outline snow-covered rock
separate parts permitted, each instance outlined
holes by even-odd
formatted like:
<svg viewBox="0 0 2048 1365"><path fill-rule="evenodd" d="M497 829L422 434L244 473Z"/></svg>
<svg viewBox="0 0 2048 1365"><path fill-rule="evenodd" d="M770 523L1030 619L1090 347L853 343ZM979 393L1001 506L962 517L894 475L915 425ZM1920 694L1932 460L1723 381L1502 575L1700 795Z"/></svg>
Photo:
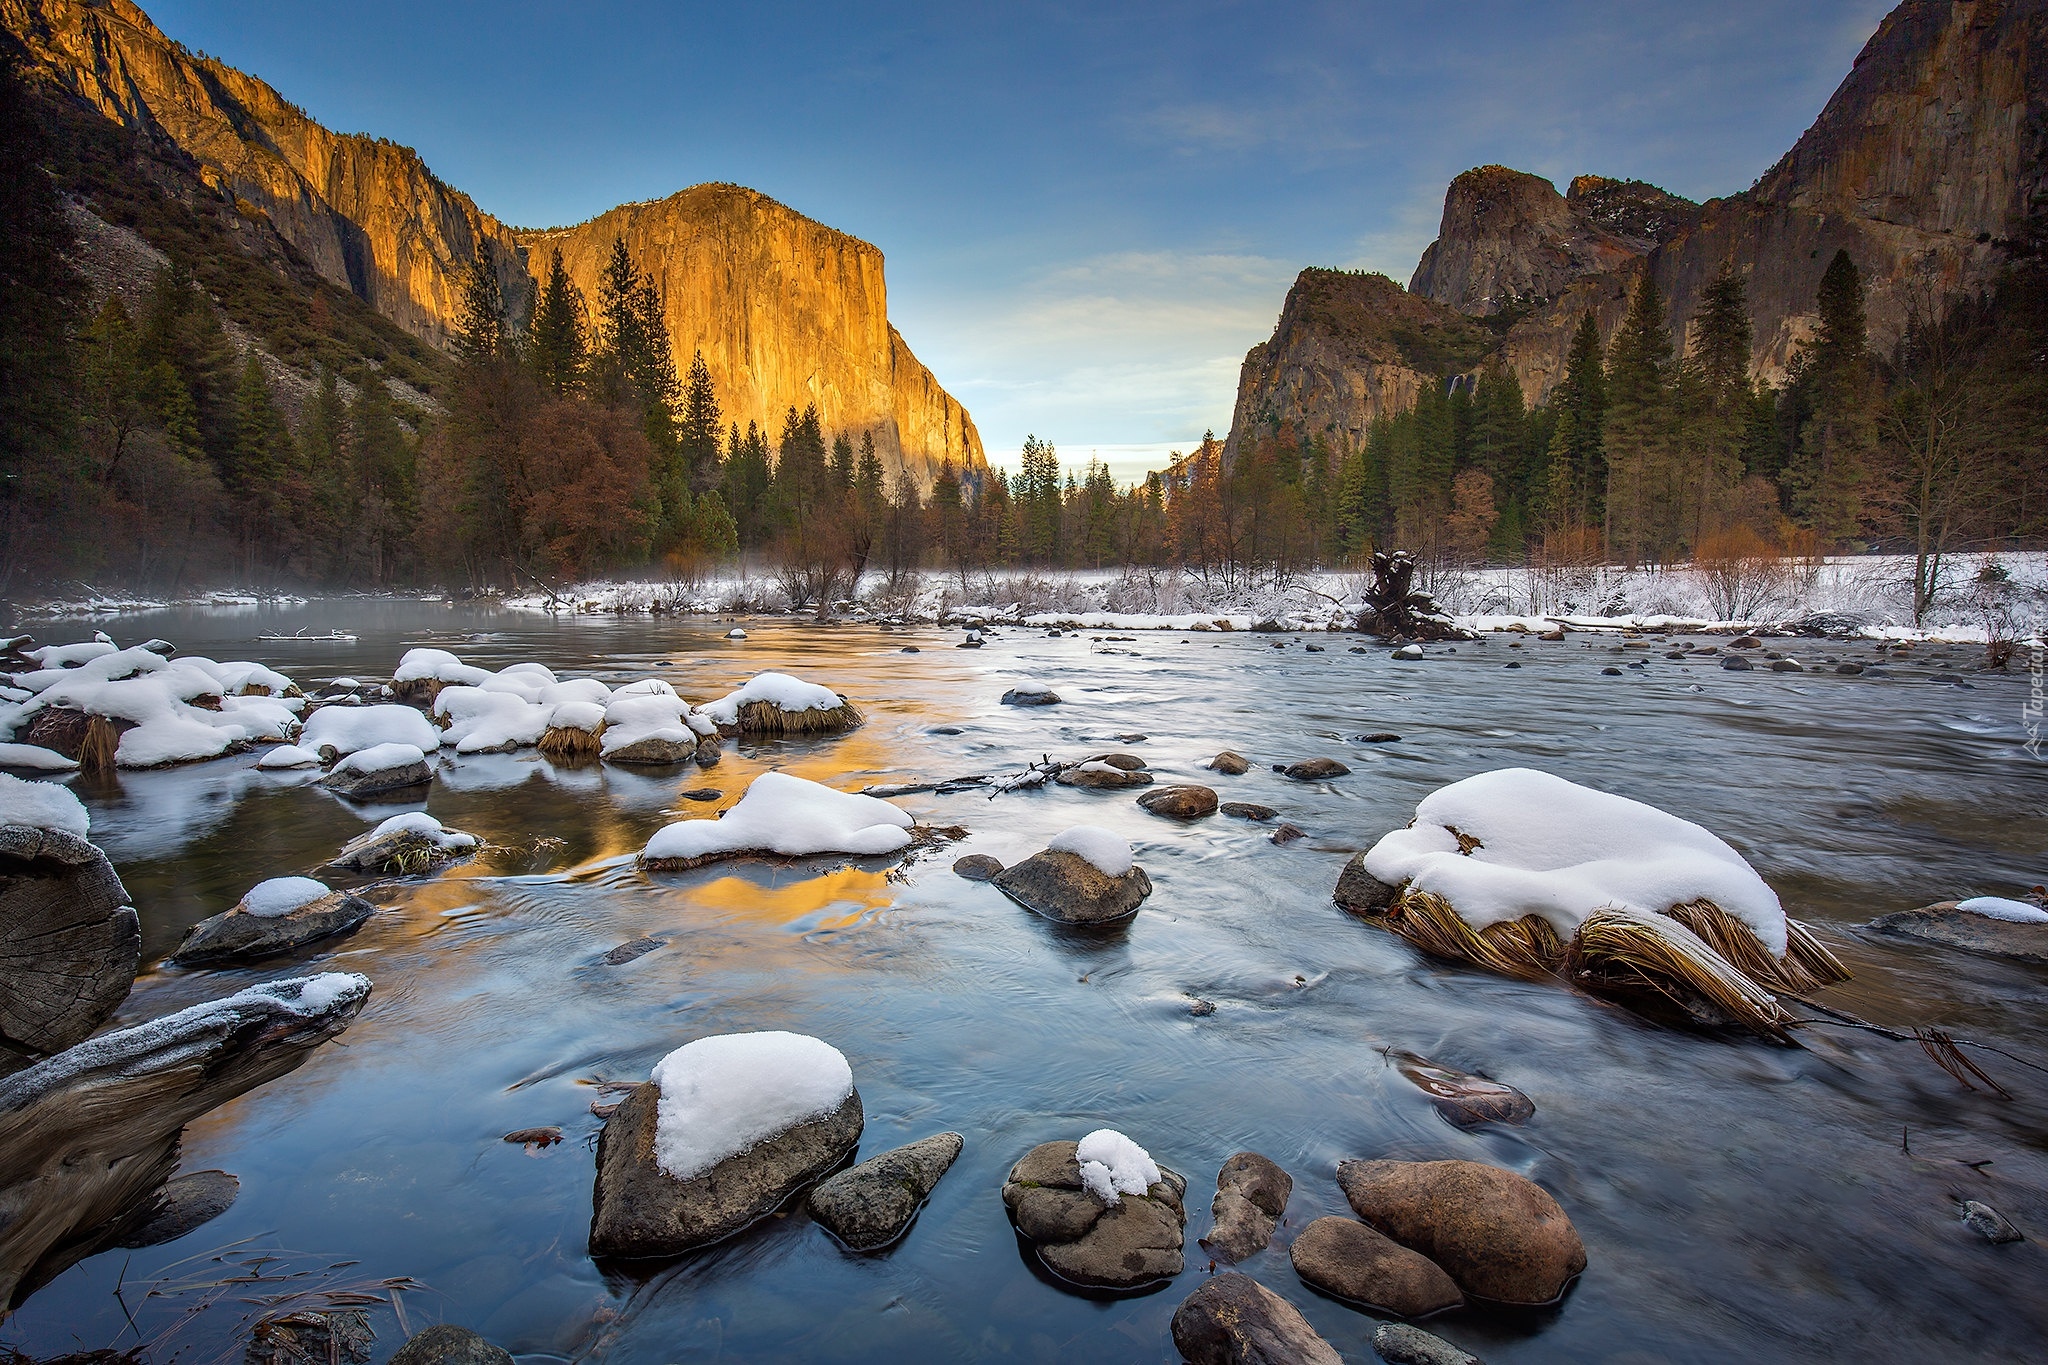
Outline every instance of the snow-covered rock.
<svg viewBox="0 0 2048 1365"><path fill-rule="evenodd" d="M340 795L358 799L427 784L432 780L432 773L424 753L416 745L395 742L378 744L354 751L340 759L319 785Z"/></svg>
<svg viewBox="0 0 2048 1365"><path fill-rule="evenodd" d="M90 823L89 814L79 798L65 787L48 782L24 780L10 774L0 773L0 825L57 830L81 840L88 838Z"/></svg>
<svg viewBox="0 0 2048 1365"><path fill-rule="evenodd" d="M864 1122L861 1102L845 1057L818 1039L782 1031L701 1038L667 1055L607 1120L599 1142L590 1246L594 1254L630 1256L672 1255L721 1239L774 1211L794 1192L840 1162L855 1148Z"/></svg>
<svg viewBox="0 0 2048 1365"><path fill-rule="evenodd" d="M776 671L758 674L738 689L704 707L704 713L720 728L778 733L786 730L819 731L851 728L861 722L860 714L833 690Z"/></svg>
<svg viewBox="0 0 2048 1365"><path fill-rule="evenodd" d="M460 753L507 752L536 744L548 727L553 707L535 699L549 684L537 682L531 687L498 687L495 678L484 686L448 685L439 692L433 704L434 715L443 719L447 727L440 741Z"/></svg>
<svg viewBox="0 0 2048 1365"><path fill-rule="evenodd" d="M251 889L235 907L196 923L186 934L171 960L187 966L253 961L276 955L355 930L375 912L372 904L358 895L334 891L313 878L294 876L270 879Z"/></svg>
<svg viewBox="0 0 2048 1365"><path fill-rule="evenodd" d="M701 741L716 728L702 714L694 714L689 704L657 680L647 680L660 686L662 691L621 689L613 695L603 712L602 756L614 762L650 765L683 762L695 756Z"/></svg>
<svg viewBox="0 0 2048 1365"><path fill-rule="evenodd" d="M1072 1141L1045 1142L1033 1148L1012 1166L1002 1189L1002 1199L1018 1232L1031 1244L1043 1265L1060 1279L1089 1288L1128 1290L1170 1279L1183 1270L1185 1180L1177 1173L1157 1167L1138 1145L1109 1129L1090 1134L1093 1181L1080 1160L1079 1145ZM1117 1156L1122 1185L1108 1177L1108 1199L1096 1193L1111 1169L1104 1156ZM1137 1174L1155 1173L1150 1185L1133 1188Z"/></svg>
<svg viewBox="0 0 2048 1365"><path fill-rule="evenodd" d="M740 801L717 819L689 819L666 826L651 838L642 855L644 865L655 868L689 868L724 857L751 854L798 856L833 853L874 856L899 851L912 843L910 814L878 798L839 792L817 783L783 773L769 772L756 777Z"/></svg>
<svg viewBox="0 0 2048 1365"><path fill-rule="evenodd" d="M334 860L336 866L372 874L421 871L478 848L481 842L473 835L448 828L425 812L411 812L393 816L347 844Z"/></svg>
<svg viewBox="0 0 2048 1365"><path fill-rule="evenodd" d="M258 759L257 767L267 770L287 770L317 767L321 760L317 753L307 748L288 743L269 750Z"/></svg>
<svg viewBox="0 0 2048 1365"><path fill-rule="evenodd" d="M408 744L428 753L440 747L442 736L431 720L413 707L390 703L357 707L323 707L307 719L297 743L317 753L331 749L339 757L382 744Z"/></svg>
<svg viewBox="0 0 2048 1365"><path fill-rule="evenodd" d="M64 772L76 770L79 766L77 761L55 751L31 744L0 743L0 767L41 772Z"/></svg>
<svg viewBox="0 0 2048 1365"><path fill-rule="evenodd" d="M1535 769L1512 768L1483 773L1436 790L1419 803L1412 825L1386 834L1367 854L1363 868L1381 882L1443 897L1474 930L1536 914L1568 941L1591 912L1610 905L1658 914L1689 902L1708 900L1749 928L1774 957L1787 952L1787 919L1777 896L1740 854L1702 827L1640 802L1595 790Z"/></svg>
<svg viewBox="0 0 2048 1365"><path fill-rule="evenodd" d="M1152 889L1147 873L1134 863L1128 842L1110 832L1093 826L1076 826L1054 838L1047 849L997 873L991 883L1028 909L1062 923L1081 925L1109 925L1131 918Z"/></svg>

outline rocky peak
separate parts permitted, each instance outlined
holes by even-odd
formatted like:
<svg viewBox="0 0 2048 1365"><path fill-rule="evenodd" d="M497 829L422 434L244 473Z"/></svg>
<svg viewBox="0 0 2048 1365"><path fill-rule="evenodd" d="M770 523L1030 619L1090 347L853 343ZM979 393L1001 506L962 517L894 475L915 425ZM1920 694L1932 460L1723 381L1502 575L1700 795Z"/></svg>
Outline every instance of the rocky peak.
<svg viewBox="0 0 2048 1365"><path fill-rule="evenodd" d="M1423 254L1409 291L1470 315L1484 316L1538 304L1555 297L1574 280L1614 268L1647 250L1634 236L1618 234L1598 220L1601 214L1629 227L1656 215L1633 208L1644 196L1610 191L1622 182L1597 182L1575 204L1542 177L1499 166L1486 166L1459 175L1447 191L1439 236ZM1671 199L1645 184L1640 190Z"/></svg>
<svg viewBox="0 0 2048 1365"><path fill-rule="evenodd" d="M1688 232L1699 221L1700 205L1642 181L1612 179L1591 174L1574 177L1565 200L1574 218L1608 233L1645 253Z"/></svg>
<svg viewBox="0 0 2048 1365"><path fill-rule="evenodd" d="M886 465L923 474L947 457L966 467L985 463L979 436L965 413L888 324L881 252L738 186L700 186L655 203L624 206L576 228L531 233L511 229L434 175L414 150L385 139L332 133L261 80L193 52L164 35L131 0L0 0L0 22L25 45L33 72L78 103L190 159L199 179L252 220L266 223L327 281L356 295L411 335L444 349L459 311L462 274L480 249L494 262L509 316L520 317L533 286L529 248L561 244L573 277L594 301L597 265L618 235L663 288L679 371L703 349L727 415L778 431L784 410L816 403L827 432L871 430Z"/></svg>

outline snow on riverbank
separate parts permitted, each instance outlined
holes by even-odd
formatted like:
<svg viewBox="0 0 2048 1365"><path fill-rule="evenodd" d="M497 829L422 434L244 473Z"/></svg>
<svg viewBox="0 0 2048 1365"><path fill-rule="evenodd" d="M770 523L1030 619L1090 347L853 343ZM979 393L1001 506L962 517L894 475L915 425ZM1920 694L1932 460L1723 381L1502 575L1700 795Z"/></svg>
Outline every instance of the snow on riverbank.
<svg viewBox="0 0 2048 1365"><path fill-rule="evenodd" d="M1633 570L1616 567L1439 569L1423 581L1460 625L1477 630L1549 630L1561 623L1610 628L1734 632L1804 627L1881 639L1984 643L1990 634L2026 640L2048 622L2048 552L1952 556L1943 590L1919 627L1912 624L1911 556L1846 556L1716 572L1693 565ZM1295 632L1346 628L1355 617L1369 574L1324 572L1245 582L1170 568L926 575L892 589L876 581L863 600L834 603L834 612L850 619L1002 624L1080 630L1244 631L1261 627ZM558 595L504 598L501 604L514 610L579 614L688 614L736 616L790 611L789 601L770 579L738 569L695 584L600 581L578 585ZM1987 565L2005 578L1980 584Z"/></svg>

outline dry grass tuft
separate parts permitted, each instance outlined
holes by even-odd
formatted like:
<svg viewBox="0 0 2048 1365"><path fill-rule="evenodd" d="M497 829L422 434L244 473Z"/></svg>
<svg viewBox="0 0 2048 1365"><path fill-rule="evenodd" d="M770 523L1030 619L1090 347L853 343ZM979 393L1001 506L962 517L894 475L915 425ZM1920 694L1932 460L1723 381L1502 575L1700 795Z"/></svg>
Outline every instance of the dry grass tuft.
<svg viewBox="0 0 2048 1365"><path fill-rule="evenodd" d="M1583 919L1571 945L1570 966L1573 978L1589 987L1658 993L1690 1014L1690 999L1702 1000L1730 1019L1761 1034L1782 1039L1790 1019L1770 993L1727 960L1705 940L1674 918L1608 906Z"/></svg>
<svg viewBox="0 0 2048 1365"><path fill-rule="evenodd" d="M111 774L115 769L121 731L107 717L93 714L88 720L77 758L81 771L91 774Z"/></svg>
<svg viewBox="0 0 2048 1365"><path fill-rule="evenodd" d="M448 684L439 679L427 678L392 683L393 691L399 701L425 709L431 713L434 704L440 693Z"/></svg>
<svg viewBox="0 0 2048 1365"><path fill-rule="evenodd" d="M1427 952L1453 960L1469 962L1504 975L1527 980L1544 980L1553 977L1564 964L1568 952L1551 925L1539 917L1531 916L1474 930L1443 897L1408 887L1397 898L1384 917L1390 929Z"/></svg>
<svg viewBox="0 0 2048 1365"><path fill-rule="evenodd" d="M601 740L603 725L596 731L592 731L551 725L540 737L537 747L544 756L557 761L580 761L599 757L602 749Z"/></svg>
<svg viewBox="0 0 2048 1365"><path fill-rule="evenodd" d="M1706 899L1675 905L1665 913L1711 946L1723 959L1754 981L1768 988L1792 992L1808 991L1849 979L1849 971L1803 926L1788 918L1788 951L1783 959L1774 957L1748 926Z"/></svg>
<svg viewBox="0 0 2048 1365"><path fill-rule="evenodd" d="M742 704L739 710L739 729L741 733L766 735L843 733L864 724L864 715L850 703L843 701L837 708L787 711L770 701L755 701Z"/></svg>

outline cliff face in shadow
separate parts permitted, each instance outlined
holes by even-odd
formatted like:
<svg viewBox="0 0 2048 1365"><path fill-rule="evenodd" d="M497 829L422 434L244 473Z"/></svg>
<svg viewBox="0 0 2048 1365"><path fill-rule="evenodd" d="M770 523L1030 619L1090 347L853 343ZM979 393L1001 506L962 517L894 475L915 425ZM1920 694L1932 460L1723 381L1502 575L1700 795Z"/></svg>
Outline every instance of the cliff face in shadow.
<svg viewBox="0 0 2048 1365"><path fill-rule="evenodd" d="M2004 263L2026 217L2048 207L2043 170L2048 134L2048 0L1907 0L1885 18L1824 110L1795 146L1748 191L1696 205L1649 185L1581 175L1565 196L1539 177L1501 167L1483 167L1459 176L1447 193L1440 235L1424 253L1407 294L1506 329L1498 354L1521 382L1527 402L1543 402L1562 376L1572 330L1588 310L1611 338L1636 278L1650 270L1666 299L1674 335L1683 340L1706 287L1725 267L1744 277L1755 333L1751 372L1762 382L1779 383L1799 343L1811 335L1817 283L1838 248L1849 251L1865 279L1872 346L1885 351L1898 338L1909 312L1987 285ZM1361 361L1355 374L1330 371L1327 351L1294 341L1286 348L1305 357L1301 376L1286 374L1274 341L1253 350L1240 377L1239 412L1247 413L1246 395L1310 394L1345 386L1372 388L1382 361ZM1318 429L1323 408L1281 404L1277 411ZM1390 322L1411 305L1381 290ZM1438 370L1425 377L1439 383L1455 371Z"/></svg>
<svg viewBox="0 0 2048 1365"><path fill-rule="evenodd" d="M665 291L680 371L700 347L716 378L727 415L759 420L775 434L785 408L817 402L827 431L871 429L886 463L927 471L948 456L965 465L984 461L973 423L888 324L881 252L758 195L729 186L700 186L654 204L626 206L576 228L541 233L514 231L435 176L412 149L379 138L330 132L263 82L172 42L129 0L0 0L0 22L26 46L35 74L104 117L189 157L202 181L294 248L324 280L346 289L411 335L445 349L459 305L461 275L478 249L492 259L511 318L522 317L533 286L532 244L561 244L579 283L594 297L594 255L623 234L641 269L653 271Z"/></svg>

